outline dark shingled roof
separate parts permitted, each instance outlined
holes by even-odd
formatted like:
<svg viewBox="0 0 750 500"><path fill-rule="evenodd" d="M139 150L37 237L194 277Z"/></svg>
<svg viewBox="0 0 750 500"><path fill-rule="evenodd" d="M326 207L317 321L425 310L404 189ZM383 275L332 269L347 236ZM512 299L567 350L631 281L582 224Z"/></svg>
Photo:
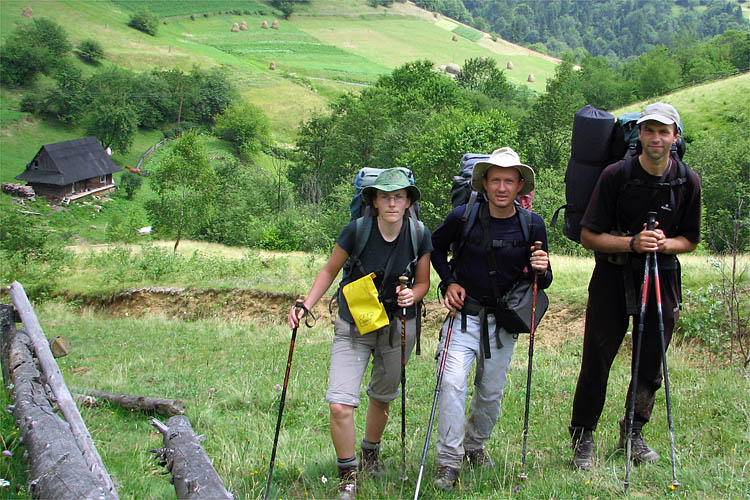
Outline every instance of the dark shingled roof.
<svg viewBox="0 0 750 500"><path fill-rule="evenodd" d="M85 138L44 145L34 157L36 160L44 151L52 161L52 170L46 169L31 169L34 159L26 166L26 170L15 178L31 183L40 183L56 185L68 185L81 180L97 177L123 170L113 162L95 136Z"/></svg>

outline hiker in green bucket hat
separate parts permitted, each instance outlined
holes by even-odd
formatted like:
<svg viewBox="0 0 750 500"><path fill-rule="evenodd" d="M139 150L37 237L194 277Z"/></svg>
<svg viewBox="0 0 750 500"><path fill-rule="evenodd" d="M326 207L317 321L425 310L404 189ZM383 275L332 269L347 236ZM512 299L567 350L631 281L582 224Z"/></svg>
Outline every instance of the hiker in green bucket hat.
<svg viewBox="0 0 750 500"><path fill-rule="evenodd" d="M356 496L358 474L363 473L378 478L384 473L379 457L380 443L388 418L390 402L398 397L402 358L401 335L402 331L401 314L406 309L405 354L407 360L416 342L416 306L429 290L430 258L432 247L430 231L420 221L408 216L409 209L420 197L419 189L411 184L404 169L392 168L381 172L373 183L362 190L362 198L374 214L352 220L342 230L328 261L318 273L301 309L292 307L287 317L290 327L295 328L329 288L343 266L344 272L340 287L336 295L339 307L334 323L334 337L331 352L329 383L326 398L330 408L330 431L337 456L338 474L340 479L338 500L353 500ZM360 304L350 303L346 290L370 279L376 290L375 306L382 306L385 316L384 325L367 333L362 333L370 324L351 314ZM355 454L356 431L353 412L360 404L360 387L371 358L372 362L371 377L367 387L369 400L365 430L359 457ZM401 275L409 277L410 287L401 287L398 280Z"/></svg>

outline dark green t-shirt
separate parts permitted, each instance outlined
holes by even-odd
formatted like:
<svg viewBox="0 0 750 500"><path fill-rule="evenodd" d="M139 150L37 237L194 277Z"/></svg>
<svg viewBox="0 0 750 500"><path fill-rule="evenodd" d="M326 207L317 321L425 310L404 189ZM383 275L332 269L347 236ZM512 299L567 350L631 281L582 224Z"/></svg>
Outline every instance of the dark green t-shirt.
<svg viewBox="0 0 750 500"><path fill-rule="evenodd" d="M398 284L398 277L402 275L411 276L414 271L409 265L414 258L410 232L408 226L404 228L398 238L391 242L385 241L378 228L377 221L374 217L366 245L360 256L361 263L365 274L376 272L375 285L380 291L380 299L389 315L398 308L396 302L396 288ZM337 244L350 255L355 248L356 230L356 221L352 221L343 228L337 240ZM417 259L432 251L431 233L425 225L422 241L418 244ZM343 320L354 323L342 293L338 295L339 314ZM356 266L352 266L350 273L340 282L342 286L362 277L364 273ZM388 276L383 277L390 255L393 254L393 261ZM407 318L415 317L415 307L407 307Z"/></svg>

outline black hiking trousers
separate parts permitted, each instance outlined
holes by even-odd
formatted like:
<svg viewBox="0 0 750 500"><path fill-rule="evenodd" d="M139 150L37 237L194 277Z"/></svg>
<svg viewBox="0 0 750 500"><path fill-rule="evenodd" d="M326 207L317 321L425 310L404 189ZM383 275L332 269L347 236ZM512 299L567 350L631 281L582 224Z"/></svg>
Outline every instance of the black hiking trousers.
<svg viewBox="0 0 750 500"><path fill-rule="evenodd" d="M604 405L610 368L625 336L630 317L626 310L625 290L622 266L597 260L588 289L582 362L573 403L571 427L581 427L588 430L595 430ZM662 384L661 350L658 325L658 315L653 278L652 274L640 356L634 421L641 426L649 421L654 404L656 392ZM659 268L664 328L665 346L669 345L674 327L679 315L680 279L680 269L663 271ZM643 266L632 269L638 306L640 311L640 291L643 280ZM633 317L633 350L637 342L639 315ZM625 414L626 419L630 406L631 386L626 394ZM631 354L631 385L634 358Z"/></svg>

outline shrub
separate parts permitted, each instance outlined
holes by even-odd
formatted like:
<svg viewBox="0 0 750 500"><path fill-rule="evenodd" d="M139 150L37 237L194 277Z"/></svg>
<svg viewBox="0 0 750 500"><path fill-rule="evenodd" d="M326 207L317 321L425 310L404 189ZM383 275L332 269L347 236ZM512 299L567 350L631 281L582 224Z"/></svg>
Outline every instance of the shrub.
<svg viewBox="0 0 750 500"><path fill-rule="evenodd" d="M126 199L131 200L142 184L142 178L141 176L127 170L121 177L120 184L126 195Z"/></svg>
<svg viewBox="0 0 750 500"><path fill-rule="evenodd" d="M156 36L158 25L158 18L147 9L143 8L132 14L127 26L129 26L152 36Z"/></svg>
<svg viewBox="0 0 750 500"><path fill-rule="evenodd" d="M99 64L104 57L104 51L101 45L96 40L88 39L83 41L78 45L77 52L79 57L83 60L91 64Z"/></svg>
<svg viewBox="0 0 750 500"><path fill-rule="evenodd" d="M269 139L269 126L267 118L259 107L249 103L238 103L231 106L215 118L214 133L219 137L233 143L236 151L242 155L244 159L249 159L259 152Z"/></svg>

